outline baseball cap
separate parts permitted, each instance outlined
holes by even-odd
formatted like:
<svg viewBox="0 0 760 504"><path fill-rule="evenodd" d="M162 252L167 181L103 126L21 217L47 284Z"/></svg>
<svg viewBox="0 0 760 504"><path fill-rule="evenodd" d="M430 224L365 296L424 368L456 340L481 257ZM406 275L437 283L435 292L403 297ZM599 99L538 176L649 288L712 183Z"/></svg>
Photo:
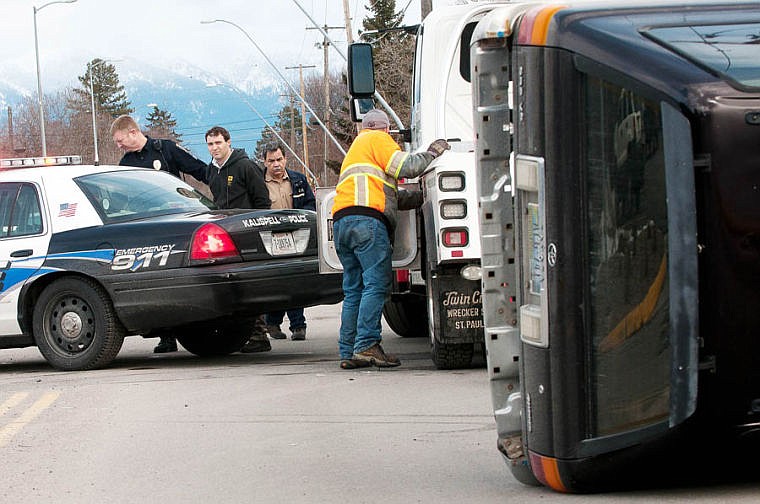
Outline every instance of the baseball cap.
<svg viewBox="0 0 760 504"><path fill-rule="evenodd" d="M379 130L377 129L383 129L389 126L390 122L388 116L384 111L377 109L372 109L365 113L362 122L362 128Z"/></svg>

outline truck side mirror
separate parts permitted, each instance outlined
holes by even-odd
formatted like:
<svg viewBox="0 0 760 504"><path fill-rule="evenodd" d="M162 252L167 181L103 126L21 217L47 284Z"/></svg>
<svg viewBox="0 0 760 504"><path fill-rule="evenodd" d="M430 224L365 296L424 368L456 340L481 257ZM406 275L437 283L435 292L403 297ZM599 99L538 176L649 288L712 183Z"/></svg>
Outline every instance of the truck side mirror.
<svg viewBox="0 0 760 504"><path fill-rule="evenodd" d="M350 95L355 98L368 98L375 94L374 66L371 45L367 43L354 43L349 46L348 61L348 85Z"/></svg>
<svg viewBox="0 0 760 504"><path fill-rule="evenodd" d="M350 108L351 118L353 122L361 122L367 112L372 109L375 108L375 104L373 98L353 98L350 102Z"/></svg>

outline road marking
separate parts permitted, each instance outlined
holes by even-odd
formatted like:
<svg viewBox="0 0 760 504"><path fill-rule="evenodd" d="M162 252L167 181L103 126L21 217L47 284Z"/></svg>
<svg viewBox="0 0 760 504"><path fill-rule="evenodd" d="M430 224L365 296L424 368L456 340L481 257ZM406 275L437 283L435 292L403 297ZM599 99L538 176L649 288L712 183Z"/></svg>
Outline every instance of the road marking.
<svg viewBox="0 0 760 504"><path fill-rule="evenodd" d="M7 412L17 405L27 397L28 393L24 392L20 392L14 394L0 405L0 417L4 416Z"/></svg>
<svg viewBox="0 0 760 504"><path fill-rule="evenodd" d="M60 392L49 392L44 395L22 413L19 417L0 428L0 448L4 447L10 440L15 435L47 408L60 396ZM2 407L15 400L18 402L24 398L18 399L16 397L23 394L20 393L13 396L3 403Z"/></svg>

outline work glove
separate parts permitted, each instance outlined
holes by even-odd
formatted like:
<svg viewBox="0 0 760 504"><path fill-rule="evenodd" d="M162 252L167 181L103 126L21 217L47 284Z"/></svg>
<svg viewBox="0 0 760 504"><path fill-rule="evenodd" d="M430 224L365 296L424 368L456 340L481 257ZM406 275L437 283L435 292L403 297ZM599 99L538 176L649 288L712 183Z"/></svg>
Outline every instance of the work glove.
<svg viewBox="0 0 760 504"><path fill-rule="evenodd" d="M427 149L427 153L428 152L433 155L433 158L436 158L441 155L445 151L450 149L451 147L447 141L443 139L437 139L431 143Z"/></svg>
<svg viewBox="0 0 760 504"><path fill-rule="evenodd" d="M411 210L420 208L423 203L423 196L422 191L415 191L399 189L398 194L398 210Z"/></svg>

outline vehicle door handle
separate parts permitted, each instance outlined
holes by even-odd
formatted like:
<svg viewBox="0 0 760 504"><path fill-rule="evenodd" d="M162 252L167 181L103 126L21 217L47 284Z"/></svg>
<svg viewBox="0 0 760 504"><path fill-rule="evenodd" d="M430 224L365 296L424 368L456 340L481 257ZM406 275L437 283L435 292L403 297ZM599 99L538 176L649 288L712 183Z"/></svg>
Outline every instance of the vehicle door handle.
<svg viewBox="0 0 760 504"><path fill-rule="evenodd" d="M31 256L33 253L33 249L21 249L23 250L18 250L11 252L10 257L14 258L25 257Z"/></svg>

